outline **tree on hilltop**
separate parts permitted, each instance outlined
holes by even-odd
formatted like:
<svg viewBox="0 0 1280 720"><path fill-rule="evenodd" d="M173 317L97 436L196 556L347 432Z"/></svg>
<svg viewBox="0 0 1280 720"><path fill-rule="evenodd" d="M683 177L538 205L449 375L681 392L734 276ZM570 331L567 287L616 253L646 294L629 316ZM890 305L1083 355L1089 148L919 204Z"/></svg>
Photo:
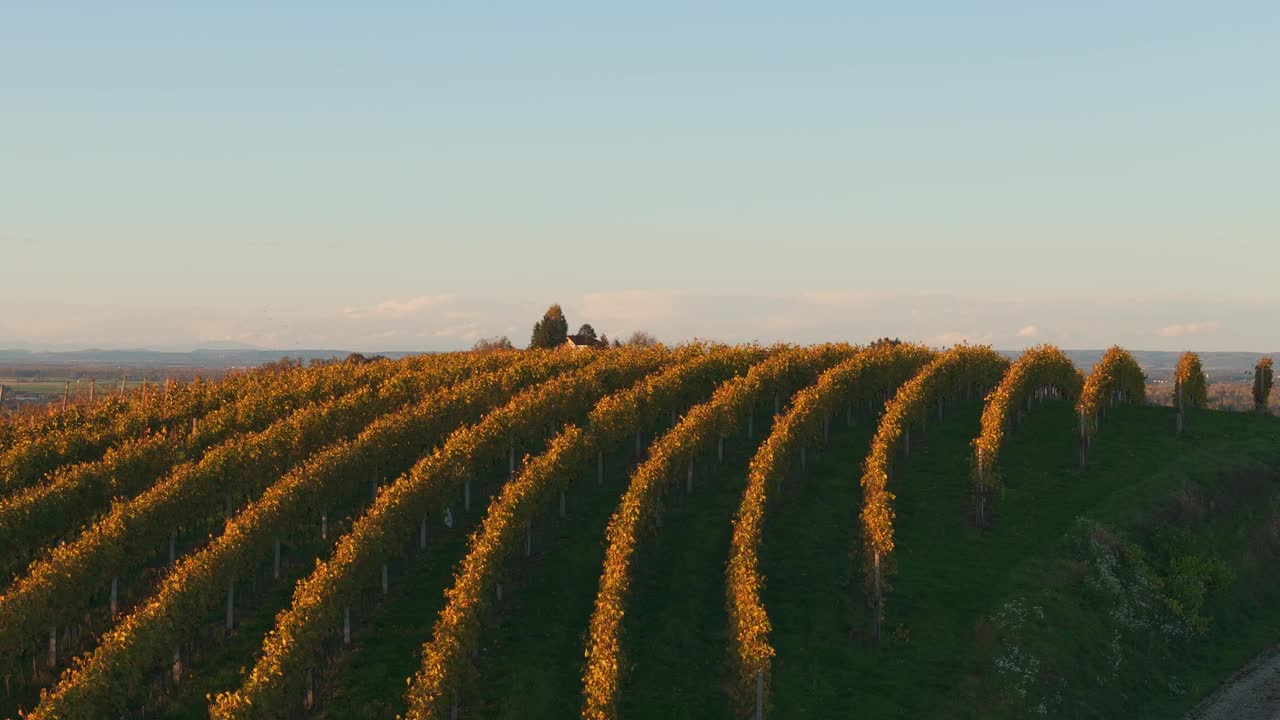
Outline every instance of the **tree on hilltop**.
<svg viewBox="0 0 1280 720"><path fill-rule="evenodd" d="M472 350L476 352L489 352L507 350L511 350L515 348L510 341L505 335L497 338L482 338L474 343Z"/></svg>
<svg viewBox="0 0 1280 720"><path fill-rule="evenodd" d="M642 347L649 347L658 344L658 340L648 332L639 330L632 333L627 341L627 345Z"/></svg>
<svg viewBox="0 0 1280 720"><path fill-rule="evenodd" d="M535 323L531 336L530 349L548 349L558 347L564 344L568 335L568 325L562 310L558 304L553 304L548 309L541 320Z"/></svg>

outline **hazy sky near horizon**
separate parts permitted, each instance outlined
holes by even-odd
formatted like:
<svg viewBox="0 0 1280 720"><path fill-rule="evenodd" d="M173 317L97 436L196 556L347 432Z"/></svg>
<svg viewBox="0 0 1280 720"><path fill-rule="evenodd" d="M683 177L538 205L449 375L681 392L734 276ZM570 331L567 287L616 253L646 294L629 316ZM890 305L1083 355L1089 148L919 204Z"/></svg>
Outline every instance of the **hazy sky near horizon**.
<svg viewBox="0 0 1280 720"><path fill-rule="evenodd" d="M643 328L665 340L863 340L887 334L945 345L964 339L1011 349L1042 341L1074 347L1227 350L1280 350L1280 3L1266 2L561 3L13 3L0 10L0 346L114 346L178 348L233 342L280 348L449 349L501 333L524 345L532 323L551 301L563 304L572 327L584 321L616 337Z"/></svg>

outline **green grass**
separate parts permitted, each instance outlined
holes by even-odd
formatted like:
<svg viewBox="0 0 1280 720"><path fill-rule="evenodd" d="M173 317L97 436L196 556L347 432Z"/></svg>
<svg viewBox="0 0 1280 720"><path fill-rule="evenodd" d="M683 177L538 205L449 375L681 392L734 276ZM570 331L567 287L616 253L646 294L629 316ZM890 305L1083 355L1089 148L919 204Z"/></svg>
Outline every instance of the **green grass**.
<svg viewBox="0 0 1280 720"><path fill-rule="evenodd" d="M1255 653L1280 639L1280 594L1265 558L1245 551L1272 507L1235 500L1221 473L1233 466L1280 463L1280 420L1215 411L1198 413L1181 439L1172 435L1171 409L1122 406L1105 419L1087 470L1078 469L1073 440L1075 417L1069 404L1051 401L1036 407L1008 441L1000 462L1005 486L990 500L991 526L980 532L974 527L968 469L969 443L978 431L979 402L949 408L946 420L913 432L913 455L897 462L890 489L896 493L897 537L881 644L872 641L857 518L861 495L857 480L874 423L865 416L849 431L836 422L830 447L811 455L809 472L794 471L770 502L761 557L775 649L771 718L1019 717L997 706L989 670L989 618L1012 599L1042 605L1050 616L1036 638L1068 688L1067 717L1170 717L1179 715ZM625 668L620 709L625 718L729 718L724 573L732 516L738 505L751 448L738 437L729 444L723 467L707 456L698 463L693 496L684 496L682 479L668 494L663 530L641 543L624 629ZM571 487L567 520L549 506L535 527L533 558L511 558L504 578L505 598L485 627L476 675L461 699L462 717L504 718L573 718L579 710L583 643L604 555L603 532L631 469L629 446L609 455L604 487L586 469ZM1206 551L1231 560L1238 582L1208 599L1211 631L1179 655L1137 653L1124 690L1088 684L1105 646L1102 622L1061 574L1070 563L1081 516L1123 529L1144 542L1159 526L1159 503L1188 483L1217 494L1215 515L1198 526ZM453 570L465 547L465 530L434 534L426 566L394 573L391 594L356 618L354 648L331 664L321 696L323 718L385 717L403 711L404 678L415 672ZM270 617L244 619L256 638ZM227 666L213 685L234 680L239 668ZM246 654L246 648L227 647L227 662ZM1177 693L1159 682L1176 674Z"/></svg>
<svg viewBox="0 0 1280 720"><path fill-rule="evenodd" d="M642 542L632 592L633 604L624 627L624 648L634 667L628 687L626 717L704 717L727 708L720 690L720 665L707 672L700 667L679 662L684 642L700 646L691 662L724 649L723 566L728 547L729 521L739 501L750 447L742 437L726 440L726 464L717 467L714 455L702 458L696 469L694 495L685 497L682 481L669 492L663 532ZM552 525L555 536L539 544L530 563L511 570L509 581L510 597L485 634L485 646L479 661L476 688L464 704L467 716L506 719L575 717L580 707L584 636L591 615L605 550L602 534L628 479L626 472L606 472L606 486L592 491L585 483L579 507L571 509L570 522ZM632 460L625 450L612 458L606 468L619 468ZM683 593L675 591L686 578L693 583ZM757 425L757 438L768 429Z"/></svg>
<svg viewBox="0 0 1280 720"><path fill-rule="evenodd" d="M580 705L580 682L585 630L592 610L605 550L601 537L626 483L634 458L626 447L606 456L604 484L597 487L593 477L580 477L573 482L567 519L561 520L550 511L536 529L533 556L508 563L503 607L483 631L483 648L476 664L478 676L472 691L462 700L467 716L502 719L575 717Z"/></svg>
<svg viewBox="0 0 1280 720"><path fill-rule="evenodd" d="M630 671L624 675L620 714L627 718L707 718L728 716L730 706L722 687L722 662L727 644L724 571L732 533L731 523L744 491L749 453L740 436L735 438L724 465L716 465L714 456L701 458L695 469L694 493L686 496L683 483L667 491L663 527L657 535L644 538L634 571L628 609L622 628L623 653Z"/></svg>
<svg viewBox="0 0 1280 720"><path fill-rule="evenodd" d="M257 581L263 588L261 595L248 602L241 599L236 609L236 626L233 631L201 648L198 657L185 657L186 671L184 681L175 686L170 686L170 694L162 707L158 709L156 716L175 720L207 717L208 695L236 688L243 679L239 669L261 648L262 639L274 625L274 610L287 605L292 595L293 580L305 573L307 566L300 563L286 563L282 565L283 581L275 582L261 578Z"/></svg>
<svg viewBox="0 0 1280 720"><path fill-rule="evenodd" d="M375 577L359 606L352 609L352 646L342 653L336 642L341 628L335 624L331 661L316 678L317 716L342 718L385 717L403 711L404 679L417 669L420 649L443 602L443 591L466 548L466 537L506 473L505 459L482 468L473 487L471 514L462 513L461 493L454 504L454 528L447 528L439 518L429 525L427 549L419 550L414 536L411 550L392 566L388 597L382 597ZM353 495L340 504L357 514L344 517L334 512L329 519L330 540L296 538L284 548L281 582L271 580L269 562L259 568L254 581L261 588L257 597L238 600L235 631L224 635L220 629L200 643L197 657L188 658L188 677L163 699L157 715L167 718L207 718L207 695L235 689L243 682L243 672L251 667L265 636L274 625L277 612L289 606L295 583L305 578L314 567L315 559L331 554L335 540L345 534L363 511L368 498L367 484L352 485ZM318 532L318 527L307 527L304 532Z"/></svg>
<svg viewBox="0 0 1280 720"><path fill-rule="evenodd" d="M875 426L874 418L862 415L852 429L835 432L831 445L801 482L785 483L783 492L770 497L760 556L760 569L767 581L763 597L774 628L772 640L779 657L774 664L775 717L826 717L844 695L844 688L859 682L857 675L846 671L845 656L853 645L865 642L868 629L860 569L855 575L850 551L859 537L858 515L861 499L859 475Z"/></svg>
<svg viewBox="0 0 1280 720"><path fill-rule="evenodd" d="M368 623L353 634L353 649L338 659L327 674L328 692L321 697L324 706L318 716L332 718L385 718L404 712L405 680L419 670L423 643L430 640L437 615L444 605L444 590L452 585L453 572L466 553L469 534L498 488L497 480L473 487L472 512L465 526L429 539L427 567L399 573L388 598L370 609ZM573 543L580 538L595 546L622 489L625 452L607 454L606 485L596 486L594 468L585 468L571 483L567 500L567 518L558 517L558 501L545 509L534 528L534 555L526 560L522 555L509 560L501 612L493 621L518 618L529 602L558 609L572 597L589 612L602 556L591 567L583 565L583 577L590 578L590 589L544 584L551 571L563 571L559 556L566 551L584 558ZM577 661L581 654L581 639L574 636L560 646L574 661L561 664L566 690L549 692L541 677L530 683L522 673L534 673L554 667L544 662L522 663L512 681L533 695L512 701L507 693L488 694L483 686L459 700L469 718L510 711L513 717L535 717L538 697L551 702L558 709L547 717L561 717L562 706L576 712ZM485 671L496 655L505 655L502 642L516 640L531 627L517 624L518 632L505 633L486 630L486 639L496 638L475 660L484 677L497 674ZM532 651L546 653L557 649L543 637L534 637ZM539 622L552 615L538 612Z"/></svg>
<svg viewBox="0 0 1280 720"><path fill-rule="evenodd" d="M1280 424L1272 419L1234 413L1198 412L1184 438L1175 438L1166 429L1173 423L1170 409L1127 408L1117 412L1115 425L1083 480L1112 477L1119 483L1086 513L1139 547L1152 566L1164 564L1171 536L1184 533L1197 553L1220 560L1236 574L1235 583L1208 591L1204 613L1211 621L1206 636L1176 643L1163 642L1152 630L1124 634L1119 670L1110 669L1107 647L1116 626L1070 569L1082 554L1070 544L1082 534L1070 532L1047 552L1016 560L1002 585L999 599L1043 607L1047 622L1027 630L1022 640L1027 648L1041 655L1045 676L1063 687L1058 717L1179 717L1249 658L1280 640L1280 589L1274 582L1273 569L1280 556L1280 541L1266 536L1266 524L1280 517L1280 489L1274 473L1280 461ZM938 714L947 717L1021 717L1022 711L995 713L1002 700L991 686L988 640L982 638L968 648L967 676ZM1184 504L1195 519L1181 518L1169 508ZM1190 500L1171 501L1175 493Z"/></svg>
<svg viewBox="0 0 1280 720"><path fill-rule="evenodd" d="M1190 473L1213 474L1228 464L1250 458L1275 458L1278 425L1258 417L1204 412L1188 435L1177 440L1168 429L1172 411L1158 408L1120 408L1105 422L1088 471L1075 468L1071 437L1073 417L1068 405L1050 402L1036 409L1009 442L1003 458L1006 487L995 499L993 526L980 534L972 525L966 461L968 442L977 432L978 404L963 408L939 426L935 424L909 460L900 461L890 487L897 495L897 555L884 624L886 638L877 648L872 641L859 560L849 561L847 551L858 539L846 505L857 500L855 462L837 450L819 466L813 495L800 495L798 504L779 503L767 525L761 565L768 579L766 603L775 624L774 717L829 717L849 707L868 717L925 717L970 714L948 705L970 670L965 666L980 623L1009 599L1028 595L1044 581L1043 571L1061 551L1061 541L1082 514L1120 523L1149 502L1174 490ZM1231 660L1213 674L1220 678L1249 653L1227 653Z"/></svg>
<svg viewBox="0 0 1280 720"><path fill-rule="evenodd" d="M405 711L406 678L411 677L420 666L422 644L431 638L435 618L444 605L444 592L451 584L456 565L465 557L470 533L479 521L506 474L504 467L495 467L481 476L485 481L473 482L470 513L464 513L460 496L453 506L455 522L451 530L436 522L429 527L426 554L415 549L392 571L388 596L367 594L362 617L354 616L352 645L348 652L338 655L325 674L324 688L319 695L318 718L388 718Z"/></svg>
<svg viewBox="0 0 1280 720"><path fill-rule="evenodd" d="M467 532L432 526L436 538L429 539L426 556L410 556L411 571L394 575L388 596L365 604L365 617L353 616L353 639L350 651L339 656L325 674L326 689L321 693L317 716L328 718L388 718L404 712L405 679L413 675L420 665L422 644L430 637L434 620L444 603L443 591L451 582L454 567L465 554Z"/></svg>

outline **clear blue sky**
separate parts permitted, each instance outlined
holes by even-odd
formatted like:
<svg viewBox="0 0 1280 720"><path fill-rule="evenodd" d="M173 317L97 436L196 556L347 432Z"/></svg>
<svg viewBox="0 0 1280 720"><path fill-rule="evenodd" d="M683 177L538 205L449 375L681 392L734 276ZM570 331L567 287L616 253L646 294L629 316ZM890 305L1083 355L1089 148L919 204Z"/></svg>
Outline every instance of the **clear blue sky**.
<svg viewBox="0 0 1280 720"><path fill-rule="evenodd" d="M1045 340L1072 347L1280 350L1280 3L1049 3L1019 2L789 3L630 3L10 3L0 11L0 346L92 345L182 347L227 341L286 348L432 349L468 346L475 337L508 334L519 344L547 303L561 302L570 319L619 336L643 328L664 339L859 340L886 334L947 344L961 337L1011 348Z"/></svg>

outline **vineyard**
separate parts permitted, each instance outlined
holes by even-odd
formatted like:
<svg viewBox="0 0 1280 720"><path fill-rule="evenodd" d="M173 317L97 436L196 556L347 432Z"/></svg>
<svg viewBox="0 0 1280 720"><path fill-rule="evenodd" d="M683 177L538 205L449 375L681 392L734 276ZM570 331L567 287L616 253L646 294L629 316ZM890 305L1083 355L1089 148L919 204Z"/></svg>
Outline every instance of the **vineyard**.
<svg viewBox="0 0 1280 720"><path fill-rule="evenodd" d="M980 345L938 349L887 341L870 345L636 347L458 353L234 372L218 382L167 383L0 420L0 717L53 719L128 718L672 718L1173 716L1193 706L1248 657L1280 638L1280 596L1266 570L1280 553L1280 420L1267 413L1272 361L1259 360L1253 413L1208 410L1202 362L1189 352L1176 365L1172 407L1148 405L1143 371L1130 353L1112 347L1093 368L1078 368L1057 348L1039 345L1011 358Z"/></svg>

